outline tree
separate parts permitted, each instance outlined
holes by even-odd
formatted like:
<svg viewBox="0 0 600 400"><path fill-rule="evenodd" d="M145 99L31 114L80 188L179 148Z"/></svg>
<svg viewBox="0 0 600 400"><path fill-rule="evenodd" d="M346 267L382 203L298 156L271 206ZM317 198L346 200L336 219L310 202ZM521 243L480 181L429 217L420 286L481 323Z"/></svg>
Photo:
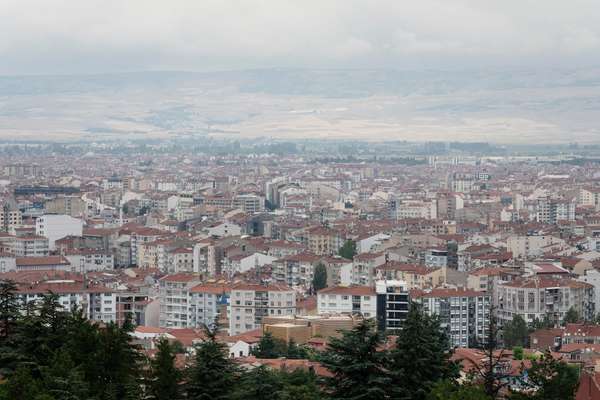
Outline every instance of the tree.
<svg viewBox="0 0 600 400"><path fill-rule="evenodd" d="M513 346L513 358L516 360L523 360L524 356L524 354L523 347L519 346L515 346L514 348Z"/></svg>
<svg viewBox="0 0 600 400"><path fill-rule="evenodd" d="M274 338L270 332L265 332L261 338L259 342L252 351L252 355L258 358L271 359L278 358L284 356L287 352L287 348L285 342L279 339Z"/></svg>
<svg viewBox="0 0 600 400"><path fill-rule="evenodd" d="M16 294L17 288L14 282L10 281L0 281L0 341L8 338L13 331L17 320L19 317L19 303Z"/></svg>
<svg viewBox="0 0 600 400"><path fill-rule="evenodd" d="M132 340L131 333L133 329L130 319L126 319L121 328L112 322L99 332L97 348L95 355L95 361L98 366L97 388L99 397L104 398L130 398L136 394L131 392L139 389L137 385L139 378L140 380L141 359L139 351L131 342Z"/></svg>
<svg viewBox="0 0 600 400"><path fill-rule="evenodd" d="M354 256L356 253L356 242L353 242L355 241L348 239L344 244L339 250L339 255L344 258L351 260L352 260Z"/></svg>
<svg viewBox="0 0 600 400"><path fill-rule="evenodd" d="M195 355L193 364L186 372L186 398L192 400L215 400L228 399L235 387L237 369L234 363L227 356L226 345L217 341L215 331L205 328L207 339L195 346Z"/></svg>
<svg viewBox="0 0 600 400"><path fill-rule="evenodd" d="M574 400L579 383L579 376L577 368L560 360L556 360L548 350L539 360L533 360L531 368L528 369L527 377L523 383L533 391L533 395L525 395L521 393L515 393L510 396L511 400L519 400L523 399L538 400Z"/></svg>
<svg viewBox="0 0 600 400"><path fill-rule="evenodd" d="M580 316L576 309L572 307L570 307L565 315L563 319L562 324L565 325L569 323L576 323L580 321Z"/></svg>
<svg viewBox="0 0 600 400"><path fill-rule="evenodd" d="M481 383L484 391L489 399L497 399L501 390L507 386L510 378L509 374L502 369L500 366L508 361L508 357L504 350L497 350L498 342L498 338L500 330L497 323L497 319L495 315L495 307L491 306L489 311L490 319L485 342L483 348L485 361L481 365L474 364L473 378L477 383Z"/></svg>
<svg viewBox="0 0 600 400"><path fill-rule="evenodd" d="M525 321L519 314L515 314L510 322L508 322L504 325L502 329L504 346L510 348L517 346L527 347L529 330Z"/></svg>
<svg viewBox="0 0 600 400"><path fill-rule="evenodd" d="M157 344L157 352L150 364L151 379L149 383L150 393L153 399L160 400L176 400L180 398L180 386L181 374L175 365L176 354L173 347L166 338L161 338Z"/></svg>
<svg viewBox="0 0 600 400"><path fill-rule="evenodd" d="M535 318L530 327L531 330L535 331L535 330L552 328L554 327L554 323L548 314L544 314L543 319Z"/></svg>
<svg viewBox="0 0 600 400"><path fill-rule="evenodd" d="M312 284L314 292L316 292L327 287L327 271L325 266L323 263L319 262L315 267Z"/></svg>
<svg viewBox="0 0 600 400"><path fill-rule="evenodd" d="M386 354L377 350L382 343L382 335L376 331L373 320L365 320L351 330L343 332L342 338L332 338L325 352L321 355L320 360L323 366L327 368L334 376L327 380L330 393L332 399L345 399L378 400L386 397L390 381L385 366Z"/></svg>
<svg viewBox="0 0 600 400"><path fill-rule="evenodd" d="M488 400L489 398L483 389L479 386L466 384L464 385L460 385L451 380L443 380L436 384L426 398L428 400Z"/></svg>
<svg viewBox="0 0 600 400"><path fill-rule="evenodd" d="M419 305L412 304L406 320L398 334L395 349L391 350L389 368L392 379L391 391L396 399L424 399L439 380L456 378L458 374L458 366L450 361L451 354L447 337L441 327L438 319L425 314Z"/></svg>
<svg viewBox="0 0 600 400"><path fill-rule="evenodd" d="M239 386L231 398L234 400L252 400L277 399L283 389L283 383L278 374L268 369L264 366L260 366L248 372L243 375Z"/></svg>

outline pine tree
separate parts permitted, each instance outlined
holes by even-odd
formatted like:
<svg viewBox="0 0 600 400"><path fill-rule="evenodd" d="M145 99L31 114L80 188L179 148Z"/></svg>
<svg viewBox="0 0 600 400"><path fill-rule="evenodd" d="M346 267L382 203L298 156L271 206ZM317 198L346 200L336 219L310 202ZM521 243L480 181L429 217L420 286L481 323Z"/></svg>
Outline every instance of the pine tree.
<svg viewBox="0 0 600 400"><path fill-rule="evenodd" d="M351 260L353 259L356 253L356 242L353 242L355 241L348 239L344 244L339 250L338 254L342 257Z"/></svg>
<svg viewBox="0 0 600 400"><path fill-rule="evenodd" d="M283 383L279 375L275 372L271 371L264 366L260 366L250 371L243 374L239 385L232 397L232 400L275 400L279 398L284 387Z"/></svg>
<svg viewBox="0 0 600 400"><path fill-rule="evenodd" d="M506 323L502 328L504 347L511 348L516 346L527 347L528 341L529 330L525 321L519 314L515 314L510 322Z"/></svg>
<svg viewBox="0 0 600 400"><path fill-rule="evenodd" d="M194 400L218 400L227 399L232 393L235 388L237 369L234 363L227 356L226 345L217 341L215 332L206 328L207 339L195 347L195 357L193 365L186 372L186 387L187 399Z"/></svg>
<svg viewBox="0 0 600 400"><path fill-rule="evenodd" d="M278 358L284 356L287 352L286 344L284 341L274 338L270 332L265 332L261 338L259 342L252 351L252 355L258 358L271 359Z"/></svg>
<svg viewBox="0 0 600 400"><path fill-rule="evenodd" d="M378 348L382 343L382 335L375 330L373 321L365 320L351 330L343 332L342 338L333 338L320 358L321 363L334 375L328 379L328 386L332 399L378 400L386 397L386 393L390 380L385 369L385 362L386 356L384 352L378 352Z"/></svg>
<svg viewBox="0 0 600 400"><path fill-rule="evenodd" d="M580 316L576 309L572 307L570 307L565 315L563 319L562 324L565 325L569 323L576 323L580 321Z"/></svg>
<svg viewBox="0 0 600 400"><path fill-rule="evenodd" d="M96 362L98 362L98 381L101 385L98 385L99 394L101 398L110 398L114 397L120 399L135 397L140 389L136 385L140 378L140 364L141 358L138 349L131 343L132 339L130 333L134 330L131 322L128 318L121 328L112 322L99 332L99 342L96 354Z"/></svg>
<svg viewBox="0 0 600 400"><path fill-rule="evenodd" d="M151 377L149 384L150 393L153 399L158 400L176 400L181 397L180 388L181 375L180 371L176 368L175 363L176 355L173 348L167 339L161 338L157 344L157 353L150 363Z"/></svg>
<svg viewBox="0 0 600 400"><path fill-rule="evenodd" d="M396 343L396 348L391 352L389 368L392 379L392 390L394 398L401 399L413 399L417 400L424 399L438 381L445 379L455 378L458 373L458 367L450 361L451 354L446 334L441 328L437 317L431 317L423 313L420 306L416 304L412 304L406 320L403 324L403 328L399 331Z"/></svg>
<svg viewBox="0 0 600 400"><path fill-rule="evenodd" d="M327 287L327 272L326 268L324 264L320 262L315 267L312 284L314 292L316 292Z"/></svg>
<svg viewBox="0 0 600 400"><path fill-rule="evenodd" d="M453 381L449 380L445 380L437 383L425 399L430 400L489 400L489 398L485 392L481 387L467 384L463 385L460 385Z"/></svg>
<svg viewBox="0 0 600 400"><path fill-rule="evenodd" d="M0 346L2 341L7 339L13 332L19 316L19 303L16 294L17 288L14 282L10 281L0 281Z"/></svg>

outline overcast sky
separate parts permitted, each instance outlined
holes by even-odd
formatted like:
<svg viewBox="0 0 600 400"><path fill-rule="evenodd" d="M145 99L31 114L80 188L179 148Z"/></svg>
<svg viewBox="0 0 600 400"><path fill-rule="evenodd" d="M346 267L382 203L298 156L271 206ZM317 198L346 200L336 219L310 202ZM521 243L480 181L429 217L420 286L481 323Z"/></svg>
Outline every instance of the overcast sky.
<svg viewBox="0 0 600 400"><path fill-rule="evenodd" d="M474 68L494 66L540 67L549 65L572 66L594 66L600 64L600 0L362 0L262 0L0 0L0 75L29 74L86 73L151 70L205 70L282 67L355 68Z"/></svg>

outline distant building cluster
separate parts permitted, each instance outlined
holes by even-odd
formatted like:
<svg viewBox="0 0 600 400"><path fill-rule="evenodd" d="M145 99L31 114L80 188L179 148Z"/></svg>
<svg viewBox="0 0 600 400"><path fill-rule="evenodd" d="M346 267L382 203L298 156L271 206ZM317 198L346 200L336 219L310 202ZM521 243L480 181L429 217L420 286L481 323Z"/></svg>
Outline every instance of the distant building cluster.
<svg viewBox="0 0 600 400"><path fill-rule="evenodd" d="M557 327L571 309L584 321L592 321L600 310L600 167L596 164L573 165L518 158L488 157L471 160L431 158L428 163L405 165L376 161L346 162L310 160L302 156L181 156L167 152L161 155L138 154L125 156L106 154L22 156L0 160L0 278L16 281L22 301L33 301L51 290L65 308L79 307L90 320L121 323L131 317L138 327L135 333L141 341L166 334L191 343L204 325L214 326L228 343L233 357L245 356L263 332L319 348L342 327L353 327L359 319L375 319L379 328L393 334L401 330L412 302L420 305L427 314L438 316L454 347L469 348L486 340L492 315L502 326L519 314L529 324L544 320ZM560 340L567 345L577 333L570 328L537 342ZM322 287L314 287L319 275L323 277Z"/></svg>

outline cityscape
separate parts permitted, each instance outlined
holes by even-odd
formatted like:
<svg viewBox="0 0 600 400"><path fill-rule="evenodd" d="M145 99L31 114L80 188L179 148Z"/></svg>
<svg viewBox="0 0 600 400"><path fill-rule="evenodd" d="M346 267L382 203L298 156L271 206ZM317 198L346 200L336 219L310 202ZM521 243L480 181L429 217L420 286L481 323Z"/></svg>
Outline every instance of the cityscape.
<svg viewBox="0 0 600 400"><path fill-rule="evenodd" d="M373 1L205 0L4 0L0 2L0 400L600 400L600 6L593 0L558 1L388 0Z"/></svg>

